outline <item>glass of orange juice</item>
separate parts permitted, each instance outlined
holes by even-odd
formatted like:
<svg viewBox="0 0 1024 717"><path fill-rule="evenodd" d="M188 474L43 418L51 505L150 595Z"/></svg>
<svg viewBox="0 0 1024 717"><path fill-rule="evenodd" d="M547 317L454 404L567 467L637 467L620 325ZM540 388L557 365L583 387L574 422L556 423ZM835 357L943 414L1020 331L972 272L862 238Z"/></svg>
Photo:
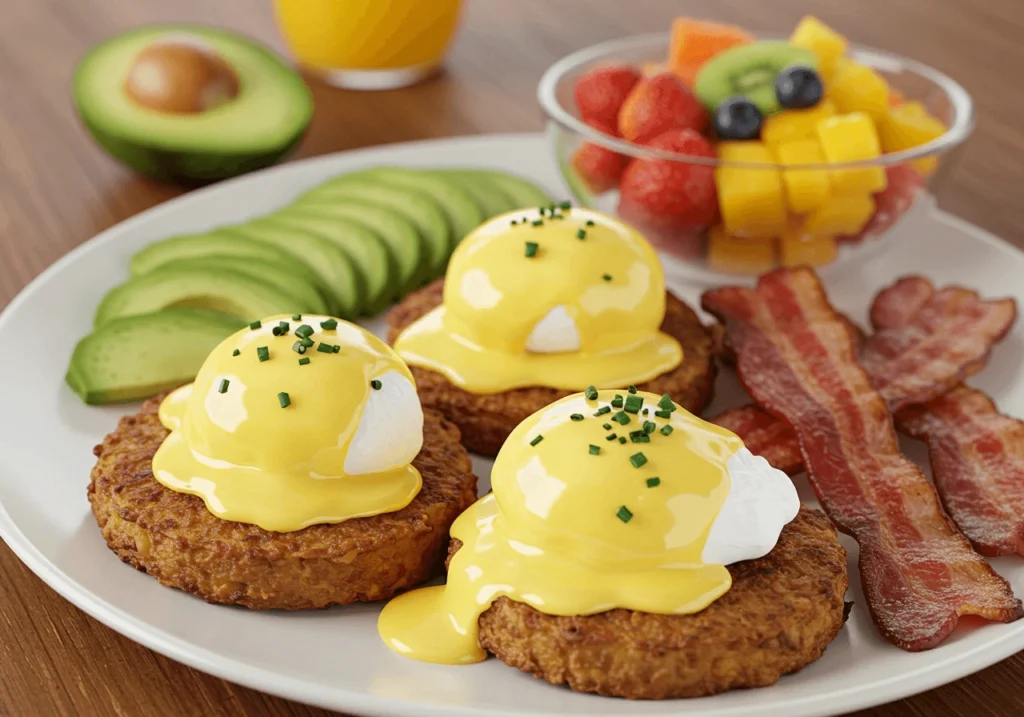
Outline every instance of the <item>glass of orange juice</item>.
<svg viewBox="0 0 1024 717"><path fill-rule="evenodd" d="M300 64L320 74L333 84L353 89L387 89L409 85L431 74L439 67L455 33L460 15L461 0L274 0L276 20L285 41Z"/></svg>

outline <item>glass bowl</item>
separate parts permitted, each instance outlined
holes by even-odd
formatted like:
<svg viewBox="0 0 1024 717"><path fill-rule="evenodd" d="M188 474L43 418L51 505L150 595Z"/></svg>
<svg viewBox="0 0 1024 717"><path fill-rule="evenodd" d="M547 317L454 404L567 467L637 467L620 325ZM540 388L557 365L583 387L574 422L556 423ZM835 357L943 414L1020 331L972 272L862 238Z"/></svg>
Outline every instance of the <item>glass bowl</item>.
<svg viewBox="0 0 1024 717"><path fill-rule="evenodd" d="M806 264L826 268L829 275L884 250L886 234L922 196L933 190L949 172L955 152L973 130L973 102L964 87L932 67L894 54L852 45L848 56L878 72L905 101L918 101L948 128L942 136L914 148L846 164L787 165L681 154L631 143L584 124L576 108L573 89L581 75L596 67L621 64L642 68L663 63L668 54L669 36L664 33L628 37L591 46L561 59L547 70L539 82L538 99L548 118L548 132L558 164L577 203L616 215L638 227L658 249L669 275L709 283L729 276L758 274L776 266ZM837 171L884 167L888 183L887 190L853 199L829 194L830 206L859 205L860 216L869 210L872 216L856 234L822 234L809 229L808 215L798 215L786 208L787 228L780 236L726 232L718 211L712 220L704 219L653 216L621 198L617 187L595 192L576 168L573 157L586 145L594 145L622 156L628 173L637 162L658 163L660 167L632 174L679 185L693 171L706 179L713 172L717 185L724 169L743 169L744 181L771 182L825 170L834 181ZM737 206L747 215L758 207L732 203L733 217ZM872 198L873 208L865 210L867 196ZM725 172L725 176L738 177L736 172ZM781 39L760 34L761 39ZM814 226L839 226L818 222Z"/></svg>

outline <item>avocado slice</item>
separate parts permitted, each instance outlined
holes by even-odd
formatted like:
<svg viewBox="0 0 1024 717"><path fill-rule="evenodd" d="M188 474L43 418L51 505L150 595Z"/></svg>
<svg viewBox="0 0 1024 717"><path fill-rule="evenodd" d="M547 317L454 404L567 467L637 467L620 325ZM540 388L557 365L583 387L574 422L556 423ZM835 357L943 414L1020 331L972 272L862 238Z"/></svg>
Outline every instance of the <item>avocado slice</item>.
<svg viewBox="0 0 1024 717"><path fill-rule="evenodd" d="M299 299L268 282L236 271L223 269L190 267L186 269L171 269L157 270L132 279L108 292L97 309L93 325L99 327L118 317L151 313L167 307L181 306L221 312L245 321L255 320L274 314L313 313L311 308Z"/></svg>
<svg viewBox="0 0 1024 717"><path fill-rule="evenodd" d="M282 226L322 236L348 256L356 270L361 299L358 309L360 313L375 314L388 302L391 291L393 273L392 269L393 259L390 254L390 248L379 235L361 224L341 217L328 216L315 212L288 207L265 218L266 223L272 227Z"/></svg>
<svg viewBox="0 0 1024 717"><path fill-rule="evenodd" d="M449 178L439 174L398 167L380 167L353 173L347 176L351 178L363 176L380 181L390 186L405 187L416 190L430 197L445 213L451 227L451 251L466 236L484 221L483 212L470 195Z"/></svg>
<svg viewBox="0 0 1024 717"><path fill-rule="evenodd" d="M244 322L221 313L188 308L168 308L152 313L113 319L78 342L71 357L66 382L87 404L102 404L140 400L191 381L211 351L231 334L245 326Z"/></svg>
<svg viewBox="0 0 1024 717"><path fill-rule="evenodd" d="M223 30L191 25L157 25L130 30L95 46L78 64L72 80L73 100L79 116L91 135L109 154L138 172L170 180L212 181L268 166L280 160L300 141L311 119L313 106L311 94L298 73L275 54L248 38ZM220 106L197 113L187 114L157 111L137 103L124 89L125 79L138 54L155 40L182 35L202 40L227 62L238 77L239 95Z"/></svg>
<svg viewBox="0 0 1024 717"><path fill-rule="evenodd" d="M510 196L491 183L478 183L470 177L455 170L427 170L429 175L454 184L470 196L481 212L484 221L492 217L517 208L516 203Z"/></svg>
<svg viewBox="0 0 1024 717"><path fill-rule="evenodd" d="M307 265L288 252L265 242L243 238L222 229L205 233L174 236L149 245L134 254L129 262L132 276L145 274L169 263L185 259L197 259L212 256L219 256L259 260L270 263L291 274L305 277L310 282L317 282L316 275Z"/></svg>
<svg viewBox="0 0 1024 717"><path fill-rule="evenodd" d="M314 213L321 216L352 220L377 233L389 246L398 273L392 289L397 296L418 286L423 272L421 262L423 255L422 239L414 225L402 216L389 209L377 205L355 200L340 198L330 201L306 201L302 197L283 211L300 211Z"/></svg>
<svg viewBox="0 0 1024 717"><path fill-rule="evenodd" d="M475 169L437 169L437 174L454 179L464 189L469 185L487 188L498 195L507 197L511 204L496 212L490 213L488 217L505 212L528 207L532 208L551 205L552 199L546 192L534 183L512 174L495 170Z"/></svg>
<svg viewBox="0 0 1024 717"><path fill-rule="evenodd" d="M260 259L216 255L206 257L174 260L159 267L155 271L202 269L225 269L239 272L268 283L295 297L309 307L308 312L319 314L330 314L329 309L323 297L309 281L301 276L294 274L273 262Z"/></svg>
<svg viewBox="0 0 1024 717"><path fill-rule="evenodd" d="M432 199L418 190L386 184L369 177L356 173L342 176L327 182L303 195L299 201L309 205L321 202L327 204L342 199L379 206L402 216L415 226L423 242L424 252L423 261L426 265L423 269L425 278L432 279L442 274L453 243L451 236L451 227L444 213Z"/></svg>
<svg viewBox="0 0 1024 717"><path fill-rule="evenodd" d="M220 231L246 239L271 244L303 260L316 275L318 287L327 300L333 314L343 318L354 318L363 300L360 290L357 271L349 257L327 239L314 233L269 223L270 217L264 217L241 224L227 227Z"/></svg>

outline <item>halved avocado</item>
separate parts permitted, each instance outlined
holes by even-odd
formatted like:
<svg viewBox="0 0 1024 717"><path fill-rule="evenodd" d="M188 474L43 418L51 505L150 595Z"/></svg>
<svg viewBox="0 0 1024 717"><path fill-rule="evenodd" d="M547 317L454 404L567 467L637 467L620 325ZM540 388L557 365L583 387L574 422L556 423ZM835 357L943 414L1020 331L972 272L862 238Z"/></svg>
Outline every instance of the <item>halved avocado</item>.
<svg viewBox="0 0 1024 717"><path fill-rule="evenodd" d="M186 269L157 270L135 278L109 291L97 309L93 325L99 327L118 317L149 313L170 307L186 307L217 311L249 322L272 314L313 313L312 308L298 298L266 281L233 270L191 267Z"/></svg>
<svg viewBox="0 0 1024 717"><path fill-rule="evenodd" d="M153 313L113 319L78 342L71 358L65 381L87 404L102 404L140 400L191 381L210 352L227 337L245 326L244 322L221 313L185 308L169 308Z"/></svg>
<svg viewBox="0 0 1024 717"><path fill-rule="evenodd" d="M159 267L154 271L205 269L225 269L245 274L270 284L292 295L310 307L309 312L328 315L330 311L323 297L305 277L295 274L278 264L261 259L215 255L206 257L175 260Z"/></svg>
<svg viewBox="0 0 1024 717"><path fill-rule="evenodd" d="M72 84L73 99L81 120L97 142L113 156L138 172L166 179L212 181L271 165L288 153L302 137L312 116L312 95L299 75L275 54L248 38L222 30L192 25L159 25L134 29L114 37L93 48L77 65ZM150 108L136 100L125 89L126 80L139 55L155 41L182 37L202 42L223 59L237 77L238 95L217 106L191 114Z"/></svg>
<svg viewBox="0 0 1024 717"><path fill-rule="evenodd" d="M442 274L453 243L451 236L451 227L443 211L430 197L415 189L387 184L361 173L355 173L337 177L308 192L299 199L302 204L311 205L317 202L329 204L341 199L379 206L403 217L414 225L423 240L424 255L422 261L426 264L423 268L425 278L431 279Z"/></svg>
<svg viewBox="0 0 1024 717"><path fill-rule="evenodd" d="M265 242L241 237L223 229L219 229L205 233L173 236L149 245L134 254L130 262L130 269L133 276L145 274L169 263L185 259L195 259L213 256L222 256L240 259L253 259L273 264L290 273L305 277L311 282L317 281L314 272L304 263L289 252Z"/></svg>
<svg viewBox="0 0 1024 717"><path fill-rule="evenodd" d="M347 176L351 178L360 176L371 177L391 186L411 188L429 196L445 213L452 229L451 237L453 250L461 240L483 222L484 214L469 194L445 176L426 171L395 167L380 167L353 173Z"/></svg>

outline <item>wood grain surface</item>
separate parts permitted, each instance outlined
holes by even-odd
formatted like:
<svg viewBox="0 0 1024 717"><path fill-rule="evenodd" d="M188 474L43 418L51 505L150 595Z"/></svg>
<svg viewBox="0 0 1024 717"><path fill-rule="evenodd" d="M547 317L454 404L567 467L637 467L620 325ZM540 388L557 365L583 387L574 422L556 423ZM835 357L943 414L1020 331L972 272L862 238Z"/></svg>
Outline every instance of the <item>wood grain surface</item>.
<svg viewBox="0 0 1024 717"><path fill-rule="evenodd" d="M1024 3L1019 0L799 0L697 2L693 0L468 0L462 29L444 75L417 87L379 94L336 91L310 79L318 109L297 158L389 142L478 133L540 130L544 120L534 100L535 85L546 66L571 50L626 34L664 30L675 14L707 15L711 8L717 17L767 31L787 32L808 9L861 43L911 55L958 78L975 97L979 126L937 191L942 206L1020 246L1024 246L1024 201L1017 185L1024 162L1024 104L1018 77L1024 62ZM103 154L80 129L67 95L73 64L91 45L127 28L151 22L186 21L221 25L247 33L282 51L267 0L1 0L0 5L0 306L6 305L25 284L63 254L105 228L181 193L184 189L136 177ZM242 688L179 665L127 640L71 606L40 581L0 543L0 715L23 717L59 715L176 715L325 715L329 713ZM932 692L857 714L884 717L919 715L1024 715L1024 657L1018 655L982 672Z"/></svg>

